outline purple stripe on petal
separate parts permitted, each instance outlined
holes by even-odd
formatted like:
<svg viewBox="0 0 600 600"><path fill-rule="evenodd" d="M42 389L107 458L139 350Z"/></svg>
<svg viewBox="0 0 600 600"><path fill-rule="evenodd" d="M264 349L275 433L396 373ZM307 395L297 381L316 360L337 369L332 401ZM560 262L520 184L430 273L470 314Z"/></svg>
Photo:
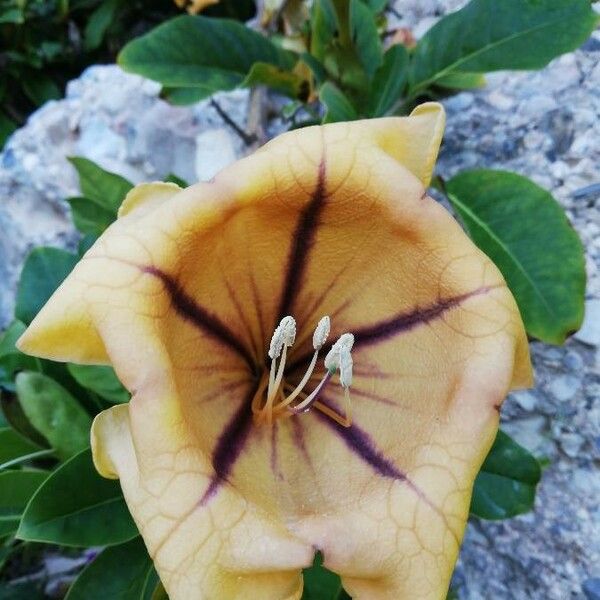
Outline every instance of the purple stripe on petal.
<svg viewBox="0 0 600 600"><path fill-rule="evenodd" d="M354 334L355 338L354 348L371 345L391 338L401 333L407 332L420 325L428 323L443 316L445 312L457 307L470 298L487 293L494 288L487 286L483 286L470 292L439 301L428 307L416 309L412 311L396 315L386 320L382 320L371 325L354 329L350 324L346 329ZM289 370L304 368L311 361L312 353L307 353L289 364ZM323 346L322 352L327 353L336 340L332 339Z"/></svg>
<svg viewBox="0 0 600 600"><path fill-rule="evenodd" d="M372 467L379 475L390 478L402 481L407 481L406 474L399 469L388 459L383 454L375 445L369 434L360 428L355 423L350 427L345 427L318 410L314 410L312 413L337 434L351 451ZM321 401L332 409L337 410L334 403L321 397Z"/></svg>
<svg viewBox="0 0 600 600"><path fill-rule="evenodd" d="M256 370L255 362L250 352L238 337L216 316L210 313L186 293L175 278L154 266L143 267L143 272L159 278L163 283L170 296L173 305L180 316L233 350L243 358L252 371Z"/></svg>
<svg viewBox="0 0 600 600"><path fill-rule="evenodd" d="M252 400L258 388L258 384L255 384L244 398L238 409L222 431L213 450L211 461L215 472L209 484L200 501L200 505L205 505L216 492L221 484L226 482L237 460L241 454L248 440L252 427L252 411L251 406Z"/></svg>
<svg viewBox="0 0 600 600"><path fill-rule="evenodd" d="M291 313L310 256L310 252L319 223L319 217L324 207L326 198L325 187L325 164L323 159L319 166L317 184L311 199L301 212L293 237L293 241L291 246L282 289L278 314L278 320Z"/></svg>

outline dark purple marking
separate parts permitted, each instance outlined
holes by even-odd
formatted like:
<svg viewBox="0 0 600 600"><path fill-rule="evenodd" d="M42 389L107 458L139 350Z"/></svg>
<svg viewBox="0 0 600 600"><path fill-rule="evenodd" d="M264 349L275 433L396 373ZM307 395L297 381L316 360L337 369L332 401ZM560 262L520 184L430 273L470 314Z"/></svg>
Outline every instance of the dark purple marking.
<svg viewBox="0 0 600 600"><path fill-rule="evenodd" d="M143 272L154 276L160 279L166 287L176 311L184 319L191 322L197 327L234 351L242 357L252 371L256 371L257 366L250 352L236 335L216 316L210 313L185 292L175 278L156 267L149 266L142 268Z"/></svg>
<svg viewBox="0 0 600 600"><path fill-rule="evenodd" d="M312 413L337 434L344 442L348 448L365 462L371 466L377 473L385 477L403 481L407 480L406 474L400 470L388 459L376 447L370 436L363 430L354 423L351 427L345 427L320 411L316 410ZM336 411L335 405L332 401L322 398L321 402Z"/></svg>
<svg viewBox="0 0 600 600"><path fill-rule="evenodd" d="M288 258L278 312L278 322L286 315L291 314L294 302L310 257L310 252L319 223L319 217L324 207L326 198L325 187L325 163L322 159L319 166L317 184L311 199L302 210L295 230L293 234L293 239Z"/></svg>
<svg viewBox="0 0 600 600"><path fill-rule="evenodd" d="M470 292L439 301L429 307L421 308L405 313L401 313L390 318L364 327L356 328L348 327L347 330L354 333L355 340L354 347L367 346L388 339L439 318L446 312L461 305L465 301L473 297L487 293L492 287L484 286ZM312 359L312 354L307 353L288 365L290 370L304 367ZM334 339L327 342L321 351L327 353L336 340Z"/></svg>
<svg viewBox="0 0 600 600"><path fill-rule="evenodd" d="M238 409L222 431L213 450L211 461L215 473L200 500L200 505L204 505L213 497L220 485L226 482L249 437L252 424L252 400L258 388L258 383L255 383L242 401Z"/></svg>

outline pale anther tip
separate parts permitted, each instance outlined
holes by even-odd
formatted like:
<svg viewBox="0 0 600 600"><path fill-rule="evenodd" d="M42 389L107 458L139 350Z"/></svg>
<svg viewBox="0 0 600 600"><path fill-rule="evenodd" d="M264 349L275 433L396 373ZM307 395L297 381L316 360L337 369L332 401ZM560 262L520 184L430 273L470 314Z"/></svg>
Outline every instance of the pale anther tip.
<svg viewBox="0 0 600 600"><path fill-rule="evenodd" d="M347 353L349 355L354 343L354 335L350 333L343 333L333 345L325 358L324 363L325 367L332 373L340 368L340 356Z"/></svg>
<svg viewBox="0 0 600 600"><path fill-rule="evenodd" d="M327 339L329 335L330 331L330 316L324 316L319 321L313 335L313 346L315 350L319 350L323 346Z"/></svg>

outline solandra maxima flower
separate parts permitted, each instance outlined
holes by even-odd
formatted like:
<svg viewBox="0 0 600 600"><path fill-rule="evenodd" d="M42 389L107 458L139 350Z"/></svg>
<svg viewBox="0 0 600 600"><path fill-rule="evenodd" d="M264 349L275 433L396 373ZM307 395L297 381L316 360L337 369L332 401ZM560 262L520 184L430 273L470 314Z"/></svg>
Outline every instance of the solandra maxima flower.
<svg viewBox="0 0 600 600"><path fill-rule="evenodd" d="M118 220L104 233L46 305L19 342L24 351L56 360L112 364L132 396L131 402L102 412L93 423L92 444L95 463L101 475L120 479L125 497L171 600L281 600L302 596L302 568L310 565L316 550L322 551L326 566L341 575L344 587L355 600L444 599L463 533L474 478L496 434L500 405L509 389L531 384L528 344L517 308L497 268L470 241L449 213L425 194L442 134L445 116L439 104L423 104L407 118L388 118L307 128L281 135L252 155L223 170L213 181L183 189L164 183L138 185L124 200Z"/></svg>

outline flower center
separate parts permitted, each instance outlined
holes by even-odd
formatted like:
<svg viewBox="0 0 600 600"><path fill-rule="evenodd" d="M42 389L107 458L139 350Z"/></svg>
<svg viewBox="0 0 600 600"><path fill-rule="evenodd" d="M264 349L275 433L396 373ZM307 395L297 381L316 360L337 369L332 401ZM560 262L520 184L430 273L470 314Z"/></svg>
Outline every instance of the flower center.
<svg viewBox="0 0 600 600"><path fill-rule="evenodd" d="M349 390L352 380L353 363L351 353L355 337L350 333L343 333L331 347L324 360L325 371L316 387L309 393L305 392L314 373L320 351L327 340L330 330L330 318L326 315L318 322L313 335L313 343L314 353L305 374L296 386L287 383L284 376L288 350L293 346L296 336L296 321L292 316L285 316L273 333L268 353L272 361L268 379L266 373L252 401L252 408L256 422L272 424L275 419L297 415L315 408L345 427L350 427L352 423L350 395ZM331 382L336 373L339 373L339 383L344 391L344 416L320 399L322 392Z"/></svg>

